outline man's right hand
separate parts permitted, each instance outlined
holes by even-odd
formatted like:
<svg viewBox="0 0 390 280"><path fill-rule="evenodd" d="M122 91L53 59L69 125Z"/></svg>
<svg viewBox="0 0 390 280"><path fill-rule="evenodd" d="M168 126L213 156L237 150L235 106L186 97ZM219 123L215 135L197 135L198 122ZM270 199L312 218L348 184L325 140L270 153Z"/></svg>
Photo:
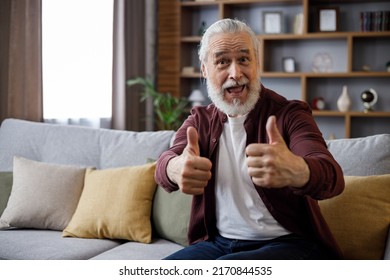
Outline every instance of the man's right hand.
<svg viewBox="0 0 390 280"><path fill-rule="evenodd" d="M200 157L200 154L198 142L198 133L194 127L187 127L187 145L180 156L171 159L168 164L167 169L167 174L170 180L177 184L183 193L195 195L203 194L205 188L212 175L211 173L212 163L208 158Z"/></svg>

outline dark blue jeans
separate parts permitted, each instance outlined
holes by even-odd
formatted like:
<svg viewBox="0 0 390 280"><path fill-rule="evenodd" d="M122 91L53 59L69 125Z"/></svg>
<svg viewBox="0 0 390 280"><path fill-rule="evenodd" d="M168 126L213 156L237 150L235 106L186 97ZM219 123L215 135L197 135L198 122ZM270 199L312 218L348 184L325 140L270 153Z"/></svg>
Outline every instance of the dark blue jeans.
<svg viewBox="0 0 390 280"><path fill-rule="evenodd" d="M322 246L316 242L302 238L294 234L290 234L285 236L279 237L271 240L259 241L250 241L230 239L218 235L213 240L200 242L182 249L165 258L165 259L170 260L250 260L306 260L333 259L336 257L328 251Z"/></svg>

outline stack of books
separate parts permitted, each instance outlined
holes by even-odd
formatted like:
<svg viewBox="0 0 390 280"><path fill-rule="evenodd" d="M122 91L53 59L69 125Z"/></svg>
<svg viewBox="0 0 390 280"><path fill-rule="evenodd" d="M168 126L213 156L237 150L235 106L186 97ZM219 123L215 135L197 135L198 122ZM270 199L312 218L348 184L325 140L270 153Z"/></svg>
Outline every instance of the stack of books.
<svg viewBox="0 0 390 280"><path fill-rule="evenodd" d="M365 32L366 31L390 31L390 23L389 19L390 15L390 11L377 11L371 12L373 11L369 12L361 12L360 15L361 31Z"/></svg>

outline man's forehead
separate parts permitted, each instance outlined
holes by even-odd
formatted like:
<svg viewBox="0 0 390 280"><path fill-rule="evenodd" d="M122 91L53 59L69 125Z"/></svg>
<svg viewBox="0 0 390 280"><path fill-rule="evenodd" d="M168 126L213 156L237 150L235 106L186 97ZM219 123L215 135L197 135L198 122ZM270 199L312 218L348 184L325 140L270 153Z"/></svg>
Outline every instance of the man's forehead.
<svg viewBox="0 0 390 280"><path fill-rule="evenodd" d="M223 33L214 35L210 40L209 49L209 53L214 57L219 57L219 56L231 53L246 54L250 54L253 50L252 43L248 34L243 32L241 33Z"/></svg>

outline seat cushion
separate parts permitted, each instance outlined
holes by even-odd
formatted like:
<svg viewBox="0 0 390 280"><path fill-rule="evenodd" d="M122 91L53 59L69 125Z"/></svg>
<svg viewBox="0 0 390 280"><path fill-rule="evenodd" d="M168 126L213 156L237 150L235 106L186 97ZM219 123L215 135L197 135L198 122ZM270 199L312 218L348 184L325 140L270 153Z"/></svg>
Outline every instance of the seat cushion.
<svg viewBox="0 0 390 280"><path fill-rule="evenodd" d="M106 251L101 254L94 257L91 259L98 260L159 260L183 248L183 247L177 244L164 239L157 238L153 240L151 244L140 243L136 242L128 242L121 245L110 250Z"/></svg>
<svg viewBox="0 0 390 280"><path fill-rule="evenodd" d="M10 229L6 230L0 230L0 259L19 260L47 260L51 259L56 260L78 260L89 259L115 247L122 244L122 242L115 240L92 239L72 238L62 238L62 231L25 229Z"/></svg>

